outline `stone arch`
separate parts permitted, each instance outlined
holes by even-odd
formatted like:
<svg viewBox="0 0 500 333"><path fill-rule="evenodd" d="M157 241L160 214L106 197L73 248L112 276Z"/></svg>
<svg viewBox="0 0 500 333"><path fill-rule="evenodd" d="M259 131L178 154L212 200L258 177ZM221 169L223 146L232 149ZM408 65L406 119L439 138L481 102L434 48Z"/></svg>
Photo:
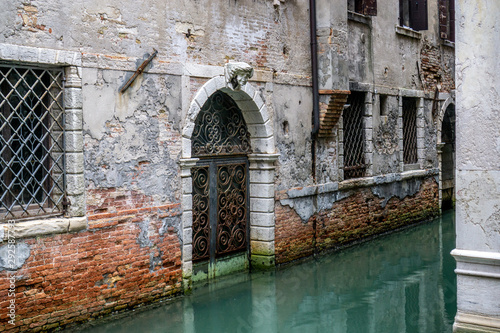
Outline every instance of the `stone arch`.
<svg viewBox="0 0 500 333"><path fill-rule="evenodd" d="M198 158L193 158L191 152L191 140L197 117L206 101L217 91L222 91L231 97L241 110L250 134L250 141L253 152L248 155L249 165L250 199L249 212L250 252L251 264L253 268L275 266L274 243L274 163L278 157L274 143L273 128L267 112L267 108L258 91L249 83L243 86L241 90L235 91L227 87L224 76L218 76L211 79L200 88L194 97L185 118L182 133L182 157L180 161L182 184L182 220L183 240L182 263L184 288L190 289L193 278L192 249L192 189L191 168L196 165ZM214 266L213 275L217 271Z"/></svg>
<svg viewBox="0 0 500 333"><path fill-rule="evenodd" d="M450 150L450 143L443 142L443 124L446 114L450 107L455 107L455 102L453 96L446 99L442 105L439 114L437 122L437 146L439 170L439 205L441 209L444 209L452 207L455 196L454 194L455 186L454 166L455 160L454 150Z"/></svg>
<svg viewBox="0 0 500 333"><path fill-rule="evenodd" d="M254 153L261 154L275 154L275 149L272 125L268 116L267 108L259 93L248 83L239 91L235 91L227 87L223 76L219 76L211 79L200 88L191 103L186 117L182 135L184 141L190 141L183 144L182 151L182 158L191 158L191 154L190 143L195 124L196 119L201 108L211 95L219 90L230 96L235 102L243 113L251 138L251 145Z"/></svg>
<svg viewBox="0 0 500 333"><path fill-rule="evenodd" d="M442 129L442 125L446 111L451 104L455 104L454 98L452 97L448 97L441 106L437 123L437 144L441 144Z"/></svg>

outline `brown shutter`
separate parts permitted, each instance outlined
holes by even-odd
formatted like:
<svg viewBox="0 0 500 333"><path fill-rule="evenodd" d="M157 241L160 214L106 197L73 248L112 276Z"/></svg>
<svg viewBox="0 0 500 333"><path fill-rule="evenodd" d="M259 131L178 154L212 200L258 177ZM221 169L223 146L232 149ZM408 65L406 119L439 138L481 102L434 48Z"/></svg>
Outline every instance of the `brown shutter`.
<svg viewBox="0 0 500 333"><path fill-rule="evenodd" d="M439 0L439 25L440 37L443 39L448 39L448 4L449 0Z"/></svg>
<svg viewBox="0 0 500 333"><path fill-rule="evenodd" d="M377 14L377 0L364 0L363 13L365 15L376 16Z"/></svg>
<svg viewBox="0 0 500 333"><path fill-rule="evenodd" d="M415 30L428 30L427 13L427 0L410 0L410 20L411 28Z"/></svg>
<svg viewBox="0 0 500 333"><path fill-rule="evenodd" d="M455 0L449 0L449 34L448 38L449 40L454 42L455 40Z"/></svg>
<svg viewBox="0 0 500 333"><path fill-rule="evenodd" d="M404 1L407 1L405 0L399 0L399 24L400 26L404 26L405 25L404 14Z"/></svg>

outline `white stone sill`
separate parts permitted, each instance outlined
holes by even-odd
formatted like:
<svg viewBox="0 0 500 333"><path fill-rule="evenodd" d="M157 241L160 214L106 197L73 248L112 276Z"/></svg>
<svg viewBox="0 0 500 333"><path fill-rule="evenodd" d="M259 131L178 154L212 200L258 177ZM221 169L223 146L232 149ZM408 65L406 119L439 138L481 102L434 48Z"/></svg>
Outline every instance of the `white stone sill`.
<svg viewBox="0 0 500 333"><path fill-rule="evenodd" d="M410 28L397 25L395 27L396 34L402 35L413 38L417 39L421 39L422 38L422 34L419 32Z"/></svg>
<svg viewBox="0 0 500 333"><path fill-rule="evenodd" d="M87 217L74 217L72 218L52 218L40 220L20 221L16 221L13 225L6 222L0 223L0 242L5 242L14 237L14 239L31 238L44 235L51 235L76 232L87 229Z"/></svg>
<svg viewBox="0 0 500 333"><path fill-rule="evenodd" d="M497 318L485 315L466 313L459 310L456 315L455 319L454 328L454 332L482 332L487 333L500 332L500 318Z"/></svg>
<svg viewBox="0 0 500 333"><path fill-rule="evenodd" d="M451 253L455 258L457 262L471 263L476 264L482 264L500 266L500 253L494 252L477 251L473 250L454 249Z"/></svg>
<svg viewBox="0 0 500 333"><path fill-rule="evenodd" d="M457 263L457 267L455 270L456 275L487 278L500 279L500 253L492 252L458 249L454 249L451 253Z"/></svg>
<svg viewBox="0 0 500 333"><path fill-rule="evenodd" d="M402 181L417 178L425 178L438 175L438 169L425 169L420 170L413 170L400 173L394 173L354 179L346 180L339 182L334 182L298 188L290 189L287 193L289 199L311 196L319 194L334 192L340 190L346 190L363 187L367 187L387 184L398 181Z"/></svg>

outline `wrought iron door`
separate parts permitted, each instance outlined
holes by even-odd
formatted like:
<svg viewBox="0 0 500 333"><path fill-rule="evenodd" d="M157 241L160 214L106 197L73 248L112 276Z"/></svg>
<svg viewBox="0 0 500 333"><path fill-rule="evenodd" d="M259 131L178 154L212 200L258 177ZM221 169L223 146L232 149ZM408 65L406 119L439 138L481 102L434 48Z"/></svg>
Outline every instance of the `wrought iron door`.
<svg viewBox="0 0 500 333"><path fill-rule="evenodd" d="M250 145L250 137L241 111L232 99L224 93L219 91L213 94L202 107L196 121L192 139L192 148L193 156L201 158L197 165L192 169L193 191L193 261L212 260L219 256L234 252L246 250L248 246L248 169L248 161L245 155L251 152Z"/></svg>
<svg viewBox="0 0 500 333"><path fill-rule="evenodd" d="M213 258L229 253L247 249L248 194L247 196L248 180L247 174L248 164L246 159L232 159L232 161L222 160L216 160L204 161L198 166L192 169L193 189L193 261Z"/></svg>

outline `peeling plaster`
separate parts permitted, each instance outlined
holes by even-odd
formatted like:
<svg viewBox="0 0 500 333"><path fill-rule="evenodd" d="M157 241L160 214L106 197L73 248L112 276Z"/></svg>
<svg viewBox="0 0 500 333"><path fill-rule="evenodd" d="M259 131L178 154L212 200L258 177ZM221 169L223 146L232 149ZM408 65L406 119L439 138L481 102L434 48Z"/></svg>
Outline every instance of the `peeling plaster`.
<svg viewBox="0 0 500 333"><path fill-rule="evenodd" d="M174 232L176 233L178 238L181 245L183 244L181 228L181 216L178 215L176 216L167 217L163 219L163 223L159 231L160 236L163 236L164 234L169 232L168 228L173 228Z"/></svg>
<svg viewBox="0 0 500 333"><path fill-rule="evenodd" d="M156 266L161 266L162 264L162 260L161 258L163 254L162 251L158 250L158 256L155 256L153 250L150 254L150 264L149 269L150 273L154 272Z"/></svg>
<svg viewBox="0 0 500 333"><path fill-rule="evenodd" d="M303 223L307 223L310 218L321 211L331 209L334 203L343 199L347 198L353 194L351 191L334 191L334 192L319 194L314 194L310 196L303 197L291 199L281 199L280 202L283 206L288 206L293 209L300 216Z"/></svg>
<svg viewBox="0 0 500 333"><path fill-rule="evenodd" d="M290 207L299 215L303 223L307 223L311 217L319 212L332 209L333 205L337 202L347 198L355 194L357 190L336 190L329 192L318 193L319 187L308 187L301 190L304 195L297 195L293 198L284 199L280 199L281 205ZM397 197L401 200L408 196L412 196L418 193L423 180L417 179L410 179L401 181L397 181L397 174L392 177L375 177L375 181L376 185L370 187L373 194L379 198L384 199L380 206L385 207L388 201L393 197ZM287 193L295 195L294 191L292 190Z"/></svg>
<svg viewBox="0 0 500 333"><path fill-rule="evenodd" d="M14 247L13 244L6 244L0 247L0 270L17 270L21 268L30 255L30 247L26 243L22 242L17 242ZM9 258L9 254L12 255L12 250L14 254L14 261L12 261L12 258Z"/></svg>
<svg viewBox="0 0 500 333"><path fill-rule="evenodd" d="M398 197L401 200L406 197L415 195L419 191L422 181L418 179L411 179L406 181L389 183L390 184L379 185L371 188L372 193L378 197L385 200L380 204L384 208L390 199L394 197Z"/></svg>
<svg viewBox="0 0 500 333"><path fill-rule="evenodd" d="M141 221L138 225L140 229L140 232L138 236L136 241L140 246L141 248L148 247L152 247L153 245L150 239L149 238L149 228L150 222L149 218L145 218L145 219Z"/></svg>

